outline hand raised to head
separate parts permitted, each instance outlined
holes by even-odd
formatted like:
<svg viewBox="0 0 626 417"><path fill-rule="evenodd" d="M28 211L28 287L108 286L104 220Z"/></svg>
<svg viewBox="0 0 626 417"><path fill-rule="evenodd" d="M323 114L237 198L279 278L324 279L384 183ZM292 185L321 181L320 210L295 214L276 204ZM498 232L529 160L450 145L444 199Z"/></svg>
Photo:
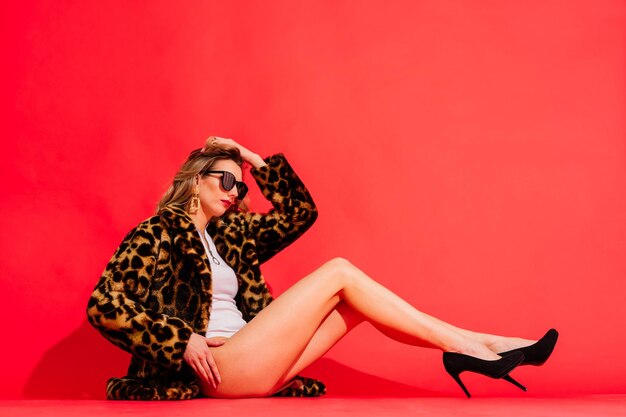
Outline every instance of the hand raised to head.
<svg viewBox="0 0 626 417"><path fill-rule="evenodd" d="M203 150L205 150L212 146L217 145L230 146L238 148L240 152L242 158L251 165L256 168L262 167L265 163L259 155L252 152L232 139L228 138L224 138L215 136L209 136L206 140L204 145Z"/></svg>

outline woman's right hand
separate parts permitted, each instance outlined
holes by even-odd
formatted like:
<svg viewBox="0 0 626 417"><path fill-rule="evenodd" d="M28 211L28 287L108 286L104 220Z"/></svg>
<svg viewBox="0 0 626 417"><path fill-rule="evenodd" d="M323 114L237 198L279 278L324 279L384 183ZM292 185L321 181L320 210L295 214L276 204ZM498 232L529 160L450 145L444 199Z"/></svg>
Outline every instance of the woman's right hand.
<svg viewBox="0 0 626 417"><path fill-rule="evenodd" d="M225 341L214 338L209 339L193 332L189 340L183 356L186 363L190 365L197 375L216 389L221 380L217 366L209 348L223 345Z"/></svg>
<svg viewBox="0 0 626 417"><path fill-rule="evenodd" d="M259 168L265 165L265 162L259 155L252 152L232 139L228 138L224 138L215 136L210 136L206 141L203 149L205 149L212 145L225 145L235 147L239 149L242 158L251 165L255 168Z"/></svg>

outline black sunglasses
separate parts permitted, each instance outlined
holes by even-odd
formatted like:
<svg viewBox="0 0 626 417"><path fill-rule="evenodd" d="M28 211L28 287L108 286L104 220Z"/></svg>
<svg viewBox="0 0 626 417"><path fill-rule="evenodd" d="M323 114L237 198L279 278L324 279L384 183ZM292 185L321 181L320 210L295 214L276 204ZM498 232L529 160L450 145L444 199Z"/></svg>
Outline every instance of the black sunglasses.
<svg viewBox="0 0 626 417"><path fill-rule="evenodd" d="M212 173L218 174L222 174L221 181L221 185L226 191L230 191L236 184L237 187L237 199L242 200L246 195L248 191L247 185L243 182L236 181L236 177L231 172L225 171L217 171L209 170L201 173L202 176Z"/></svg>

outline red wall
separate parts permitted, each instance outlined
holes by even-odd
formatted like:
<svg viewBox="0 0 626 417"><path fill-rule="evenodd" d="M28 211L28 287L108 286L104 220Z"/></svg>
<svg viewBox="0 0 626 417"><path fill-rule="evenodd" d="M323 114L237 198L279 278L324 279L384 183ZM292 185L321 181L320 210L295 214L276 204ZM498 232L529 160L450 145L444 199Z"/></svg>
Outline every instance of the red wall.
<svg viewBox="0 0 626 417"><path fill-rule="evenodd" d="M56 1L2 2L1 23L3 87L1 174L4 199L0 207L0 292L3 296L0 398L103 397L106 377L124 373L128 355L111 346L86 324L84 310L89 295L112 252L128 230L149 215L184 157L210 134L232 137L261 154L284 152L314 195L320 211L319 221L304 238L266 265L265 274L277 294L330 257L344 256L422 310L471 329L535 338L554 325L562 334L554 356L544 368L524 368L514 373L537 395L626 392L626 361L622 359L626 252L626 179L624 59L625 4L618 0L294 2L290 1L218 2L74 2ZM363 325L308 372L325 377L332 394L378 395L401 389L408 395L462 394L444 373L439 352L399 345ZM477 376L466 377L475 395L525 395L507 384ZM356 385L343 383L352 374L360 377Z"/></svg>

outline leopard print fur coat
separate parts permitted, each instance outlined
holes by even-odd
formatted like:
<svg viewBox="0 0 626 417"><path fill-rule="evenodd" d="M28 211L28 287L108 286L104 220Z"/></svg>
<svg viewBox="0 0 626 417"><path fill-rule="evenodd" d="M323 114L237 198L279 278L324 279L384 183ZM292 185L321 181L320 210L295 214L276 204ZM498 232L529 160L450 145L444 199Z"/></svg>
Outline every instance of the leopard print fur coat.
<svg viewBox="0 0 626 417"><path fill-rule="evenodd" d="M211 300L211 271L198 233L191 219L182 207L168 206L130 231L113 255L89 300L87 312L89 322L110 342L132 354L127 377L109 379L107 386L107 398L121 400L158 400L189 399L199 396L200 390L196 375L182 358L192 332L204 335L208 325ZM268 214L238 212L232 208L219 218L213 219L207 227L221 256L236 271L239 287L236 302L246 321L252 320L272 299L259 266L301 236L317 219L317 211L310 195L283 155L277 154L266 159L267 165L250 171L264 195L274 206ZM297 376L290 386L276 394L282 396L317 396L325 393L325 386L319 381Z"/></svg>

